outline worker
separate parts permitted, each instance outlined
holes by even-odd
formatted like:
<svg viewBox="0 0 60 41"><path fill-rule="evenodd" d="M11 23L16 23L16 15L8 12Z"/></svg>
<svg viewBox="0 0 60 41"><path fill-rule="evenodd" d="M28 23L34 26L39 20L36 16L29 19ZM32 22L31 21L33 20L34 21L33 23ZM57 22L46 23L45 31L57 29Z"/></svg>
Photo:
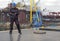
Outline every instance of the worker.
<svg viewBox="0 0 60 41"><path fill-rule="evenodd" d="M13 26L14 21L17 27L18 31L19 34L23 34L21 32L21 30L18 20L19 11L17 7L16 9L16 4L14 3L12 3L11 6L9 13L10 17L10 32L8 33L12 34Z"/></svg>

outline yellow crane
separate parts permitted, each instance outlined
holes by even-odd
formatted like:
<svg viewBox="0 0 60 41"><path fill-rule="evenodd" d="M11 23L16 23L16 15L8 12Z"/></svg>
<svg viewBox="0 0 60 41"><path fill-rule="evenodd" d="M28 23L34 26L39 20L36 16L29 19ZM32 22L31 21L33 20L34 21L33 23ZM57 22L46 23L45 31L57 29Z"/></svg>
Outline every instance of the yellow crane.
<svg viewBox="0 0 60 41"><path fill-rule="evenodd" d="M34 5L34 11L38 10L37 9L37 6L35 5L38 5L34 2L37 0L30 0L30 23L32 23L32 12L33 12L32 8ZM41 1L39 0L38 1L37 3L39 3Z"/></svg>
<svg viewBox="0 0 60 41"><path fill-rule="evenodd" d="M36 6L40 1L41 0L37 0L39 1L35 3L36 0L30 0L30 23L32 23L32 12L33 12L32 8L34 5L34 11L38 10L37 9L37 6ZM44 28L44 26L41 27Z"/></svg>
<svg viewBox="0 0 60 41"><path fill-rule="evenodd" d="M30 23L32 23L32 3L33 5L32 1L33 0L30 0Z"/></svg>

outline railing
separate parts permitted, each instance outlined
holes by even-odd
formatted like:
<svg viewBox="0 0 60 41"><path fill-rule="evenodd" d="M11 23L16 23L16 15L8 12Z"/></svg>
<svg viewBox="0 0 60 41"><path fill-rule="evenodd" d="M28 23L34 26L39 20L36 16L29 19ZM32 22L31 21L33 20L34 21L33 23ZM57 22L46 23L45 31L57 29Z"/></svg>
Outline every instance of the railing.
<svg viewBox="0 0 60 41"><path fill-rule="evenodd" d="M60 12L49 12L49 15L45 16L43 16L43 23L46 25L51 25L49 24L54 25L60 25Z"/></svg>

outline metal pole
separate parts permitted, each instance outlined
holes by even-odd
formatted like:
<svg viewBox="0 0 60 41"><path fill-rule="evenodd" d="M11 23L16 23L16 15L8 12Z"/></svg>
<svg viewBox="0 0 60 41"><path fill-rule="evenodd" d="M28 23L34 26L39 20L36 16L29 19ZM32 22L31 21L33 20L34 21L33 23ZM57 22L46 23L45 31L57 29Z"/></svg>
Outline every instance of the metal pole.
<svg viewBox="0 0 60 41"><path fill-rule="evenodd" d="M30 0L30 23L32 23L32 0Z"/></svg>
<svg viewBox="0 0 60 41"><path fill-rule="evenodd" d="M36 5L35 0L33 0L34 4L33 2L34 7L34 11L38 10L37 9Z"/></svg>

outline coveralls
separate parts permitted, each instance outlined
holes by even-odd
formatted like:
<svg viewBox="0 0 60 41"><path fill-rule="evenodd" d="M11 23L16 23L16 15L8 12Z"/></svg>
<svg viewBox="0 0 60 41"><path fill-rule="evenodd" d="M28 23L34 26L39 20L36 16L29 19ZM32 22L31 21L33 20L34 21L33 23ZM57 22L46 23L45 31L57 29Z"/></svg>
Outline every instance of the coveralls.
<svg viewBox="0 0 60 41"><path fill-rule="evenodd" d="M19 25L18 18L19 12L18 8L14 7L16 8L11 8L10 11L10 15L9 13L10 17L10 34L12 34L13 26L14 21L16 25L19 33L21 34L21 29Z"/></svg>

